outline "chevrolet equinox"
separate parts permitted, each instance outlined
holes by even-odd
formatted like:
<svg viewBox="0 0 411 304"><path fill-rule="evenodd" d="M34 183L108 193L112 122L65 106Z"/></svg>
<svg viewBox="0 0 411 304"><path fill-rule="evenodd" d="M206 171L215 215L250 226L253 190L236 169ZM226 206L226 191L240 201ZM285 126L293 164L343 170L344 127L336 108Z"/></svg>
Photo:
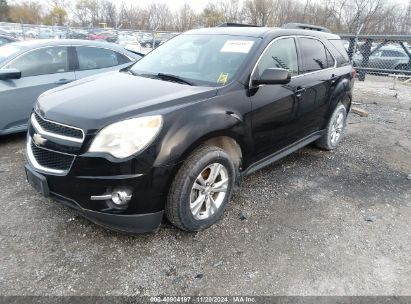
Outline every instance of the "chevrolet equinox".
<svg viewBox="0 0 411 304"><path fill-rule="evenodd" d="M329 150L336 148L342 137L347 115L350 110L355 72L339 37L322 28L298 24L290 24L281 28L227 26L214 28L191 30L168 41L133 65L122 70L89 77L43 93L36 104L30 119L27 141L27 153L26 176L31 185L41 193L77 210L84 216L94 222L111 229L132 233L155 231L160 227L164 213L171 223L185 231L198 231L208 228L220 218L227 206L234 187L240 183L242 177L258 170L312 142L322 149Z"/></svg>

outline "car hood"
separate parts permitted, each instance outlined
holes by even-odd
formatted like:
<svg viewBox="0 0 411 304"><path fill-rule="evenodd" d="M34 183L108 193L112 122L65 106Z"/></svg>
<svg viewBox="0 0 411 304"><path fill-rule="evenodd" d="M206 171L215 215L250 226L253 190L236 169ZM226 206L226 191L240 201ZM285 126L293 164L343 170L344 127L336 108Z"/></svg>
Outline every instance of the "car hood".
<svg viewBox="0 0 411 304"><path fill-rule="evenodd" d="M185 104L195 102L215 96L217 92L217 88L193 86L172 82L136 76L123 72L116 71L92 76L46 92L41 95L36 106L41 115L47 119L61 123L78 127L87 130L97 130L116 121L138 116L162 113L168 109L178 108Z"/></svg>

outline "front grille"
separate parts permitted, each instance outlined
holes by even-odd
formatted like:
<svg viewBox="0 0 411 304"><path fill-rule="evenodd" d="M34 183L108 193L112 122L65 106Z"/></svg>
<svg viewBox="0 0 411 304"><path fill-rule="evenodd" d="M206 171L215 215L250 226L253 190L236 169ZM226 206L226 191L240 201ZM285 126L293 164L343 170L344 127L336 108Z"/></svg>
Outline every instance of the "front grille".
<svg viewBox="0 0 411 304"><path fill-rule="evenodd" d="M37 122L44 130L49 132L52 133L64 136L79 139L83 139L83 133L81 130L70 127L55 123L46 120L41 117L35 112L35 118Z"/></svg>
<svg viewBox="0 0 411 304"><path fill-rule="evenodd" d="M37 163L43 167L50 169L57 170L65 171L69 170L74 160L75 156L60 153L52 151L37 147L34 143L31 142L31 152Z"/></svg>

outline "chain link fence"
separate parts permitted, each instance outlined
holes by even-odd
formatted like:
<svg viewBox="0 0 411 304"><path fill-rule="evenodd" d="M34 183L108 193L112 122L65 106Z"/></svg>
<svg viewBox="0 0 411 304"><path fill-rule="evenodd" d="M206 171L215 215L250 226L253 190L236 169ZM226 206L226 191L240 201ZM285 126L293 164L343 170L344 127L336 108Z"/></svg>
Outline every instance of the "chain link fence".
<svg viewBox="0 0 411 304"><path fill-rule="evenodd" d="M365 78L366 74L386 75L407 78L411 76L411 36L385 35L341 35L341 38L345 40L345 45L348 53L353 65L357 70L358 74L358 79L362 82Z"/></svg>

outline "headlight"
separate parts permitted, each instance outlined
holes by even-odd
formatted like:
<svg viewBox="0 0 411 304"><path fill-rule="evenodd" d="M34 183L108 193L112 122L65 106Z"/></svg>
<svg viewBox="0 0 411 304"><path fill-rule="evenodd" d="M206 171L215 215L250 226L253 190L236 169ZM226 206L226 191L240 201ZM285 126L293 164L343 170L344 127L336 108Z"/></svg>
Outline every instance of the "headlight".
<svg viewBox="0 0 411 304"><path fill-rule="evenodd" d="M104 128L97 134L90 147L89 152L101 152L108 153L117 158L126 158L144 149L155 139L162 127L162 116L147 116L149 117L144 117L125 120L110 125Z"/></svg>

